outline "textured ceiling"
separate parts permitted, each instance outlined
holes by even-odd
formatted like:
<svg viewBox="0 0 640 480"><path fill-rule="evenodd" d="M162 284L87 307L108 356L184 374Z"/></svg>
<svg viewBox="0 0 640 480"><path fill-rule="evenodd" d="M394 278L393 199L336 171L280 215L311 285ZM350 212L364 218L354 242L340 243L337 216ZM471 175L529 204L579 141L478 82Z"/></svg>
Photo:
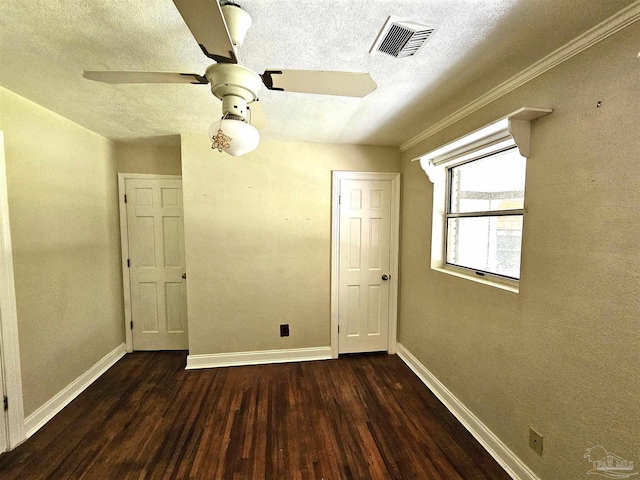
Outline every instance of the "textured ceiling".
<svg viewBox="0 0 640 480"><path fill-rule="evenodd" d="M253 24L239 53L240 63L259 73L269 68L333 70L370 72L379 88L363 99L264 91L259 94L270 125L261 132L262 139L386 145L400 145L438 120L428 113L454 111L628 5L633 0L463 0L327 1L239 0L240 5L252 16ZM82 70L140 70L202 73L211 62L203 55L171 0L94 0L82 3L63 0L3 0L0 4L0 85L5 87L108 138L122 140L190 133L205 135L211 122L220 115L220 103L204 85L109 85L83 79ZM417 56L401 59L367 53L388 15L440 27Z"/></svg>

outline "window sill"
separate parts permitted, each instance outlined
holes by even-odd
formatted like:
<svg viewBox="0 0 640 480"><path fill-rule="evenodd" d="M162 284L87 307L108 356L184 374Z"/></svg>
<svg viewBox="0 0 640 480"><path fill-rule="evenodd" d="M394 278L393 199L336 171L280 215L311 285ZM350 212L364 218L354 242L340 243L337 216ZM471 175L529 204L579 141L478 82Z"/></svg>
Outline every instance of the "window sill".
<svg viewBox="0 0 640 480"><path fill-rule="evenodd" d="M515 281L503 280L493 277L480 277L472 275L461 269L457 269L454 267L447 266L445 267L432 267L433 270L446 274L465 279L478 283L494 287L514 293L519 293L519 282Z"/></svg>

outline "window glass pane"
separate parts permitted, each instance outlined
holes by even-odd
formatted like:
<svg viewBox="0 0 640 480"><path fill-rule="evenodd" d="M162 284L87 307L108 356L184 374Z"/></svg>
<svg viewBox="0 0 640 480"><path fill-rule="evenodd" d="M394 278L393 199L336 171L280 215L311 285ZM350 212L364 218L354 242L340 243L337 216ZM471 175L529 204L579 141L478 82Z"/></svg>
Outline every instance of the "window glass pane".
<svg viewBox="0 0 640 480"><path fill-rule="evenodd" d="M522 215L506 215L500 216L466 217L448 219L447 232L447 263L519 279L522 237L522 227L523 219Z"/></svg>
<svg viewBox="0 0 640 480"><path fill-rule="evenodd" d="M520 209L524 208L524 198L526 163L526 158L519 155L517 147L497 154L451 168L450 213L464 213L497 210Z"/></svg>

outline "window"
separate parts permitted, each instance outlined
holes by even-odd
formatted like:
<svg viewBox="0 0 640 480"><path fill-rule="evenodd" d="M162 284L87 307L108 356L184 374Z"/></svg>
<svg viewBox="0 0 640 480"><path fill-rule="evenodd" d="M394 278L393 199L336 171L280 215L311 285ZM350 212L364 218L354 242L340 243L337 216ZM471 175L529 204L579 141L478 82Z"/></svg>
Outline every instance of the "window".
<svg viewBox="0 0 640 480"><path fill-rule="evenodd" d="M487 155L464 162L447 168L447 177L445 225L445 264L474 271L479 277L489 274L516 280L519 279L522 236L526 159L519 154L517 147L513 146Z"/></svg>
<svg viewBox="0 0 640 480"><path fill-rule="evenodd" d="M522 244L526 163L531 151L531 123L552 112L551 108L523 107L506 116L415 158L433 184L433 199L430 268L446 274L513 292L519 292L520 267Z"/></svg>

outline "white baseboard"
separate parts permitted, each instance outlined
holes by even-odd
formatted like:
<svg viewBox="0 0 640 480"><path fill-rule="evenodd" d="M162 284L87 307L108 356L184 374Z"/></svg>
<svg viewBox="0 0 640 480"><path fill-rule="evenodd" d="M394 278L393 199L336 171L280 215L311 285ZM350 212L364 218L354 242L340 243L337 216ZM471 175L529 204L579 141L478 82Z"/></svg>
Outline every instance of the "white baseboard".
<svg viewBox="0 0 640 480"><path fill-rule="evenodd" d="M268 350L260 351L238 352L211 354L188 355L186 370L196 369L251 365L294 362L331 359L331 347L317 347L293 349Z"/></svg>
<svg viewBox="0 0 640 480"><path fill-rule="evenodd" d="M502 467L514 480L541 480L525 464L485 425L456 397L414 356L402 345L398 343L397 354L432 392Z"/></svg>
<svg viewBox="0 0 640 480"><path fill-rule="evenodd" d="M79 395L106 371L127 353L125 344L121 344L101 359L93 366L25 419L26 439L34 434L66 406Z"/></svg>

